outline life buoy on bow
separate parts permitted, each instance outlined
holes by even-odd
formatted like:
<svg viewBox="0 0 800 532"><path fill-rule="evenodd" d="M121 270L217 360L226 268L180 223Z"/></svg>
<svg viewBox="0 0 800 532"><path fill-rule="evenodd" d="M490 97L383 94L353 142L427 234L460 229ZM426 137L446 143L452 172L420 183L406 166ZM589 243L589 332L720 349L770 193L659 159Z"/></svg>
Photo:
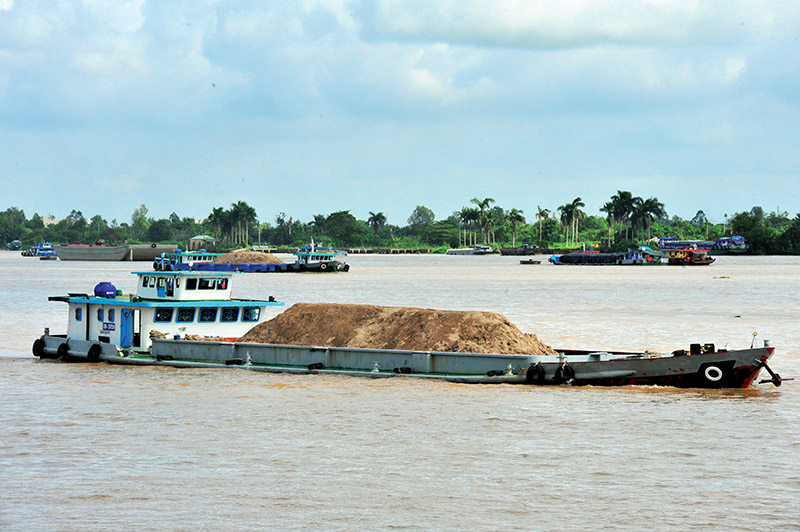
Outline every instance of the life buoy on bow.
<svg viewBox="0 0 800 532"><path fill-rule="evenodd" d="M723 373L721 369L712 365L710 365L705 368L704 372L705 378L711 382L716 382L720 381L723 377Z"/></svg>

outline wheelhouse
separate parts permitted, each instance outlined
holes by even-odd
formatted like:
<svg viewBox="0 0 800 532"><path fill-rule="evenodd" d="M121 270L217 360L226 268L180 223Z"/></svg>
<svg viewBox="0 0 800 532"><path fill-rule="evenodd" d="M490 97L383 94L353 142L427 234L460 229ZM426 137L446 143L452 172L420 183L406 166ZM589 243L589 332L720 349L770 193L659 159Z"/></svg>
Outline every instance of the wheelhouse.
<svg viewBox="0 0 800 532"><path fill-rule="evenodd" d="M240 337L254 326L270 317L266 311L267 307L284 305L272 298L265 300L231 299L231 279L237 273L229 272L133 272L138 276L136 294L124 294L110 283L101 283L96 286L93 295L78 294L50 297L51 301L68 302L69 314L67 336L71 339L113 344L122 349L131 349L135 351L148 351L151 345L151 338L193 336L231 339Z"/></svg>

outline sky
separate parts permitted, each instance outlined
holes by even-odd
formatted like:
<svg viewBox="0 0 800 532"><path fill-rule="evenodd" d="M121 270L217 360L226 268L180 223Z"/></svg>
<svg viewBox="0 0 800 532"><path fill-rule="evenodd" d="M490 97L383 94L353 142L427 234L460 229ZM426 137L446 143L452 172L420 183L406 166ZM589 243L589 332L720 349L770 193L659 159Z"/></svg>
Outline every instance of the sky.
<svg viewBox="0 0 800 532"><path fill-rule="evenodd" d="M492 197L503 209L519 208L532 221L538 206L552 211L580 196L593 215L620 189L663 202L668 214L690 219L701 209L715 223L754 206L795 216L800 207L800 1L589 0L300 0L296 1L114 0L0 0L0 210L12 207L61 219L74 210L123 223L143 203L153 219L173 214L203 219L215 208L245 200L264 223L281 212L307 223L315 215L347 210L361 219L382 211L390 223L403 226L416 205L425 205L441 220L476 198Z"/></svg>

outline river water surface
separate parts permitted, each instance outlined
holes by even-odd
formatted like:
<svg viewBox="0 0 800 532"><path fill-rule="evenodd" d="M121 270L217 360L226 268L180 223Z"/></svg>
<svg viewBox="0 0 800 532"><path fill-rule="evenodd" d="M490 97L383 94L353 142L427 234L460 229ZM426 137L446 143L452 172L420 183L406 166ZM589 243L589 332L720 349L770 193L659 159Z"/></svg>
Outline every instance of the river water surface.
<svg viewBox="0 0 800 532"><path fill-rule="evenodd" d="M533 387L502 385L463 385L424 380L280 375L234 369L204 370L58 363L33 359L29 347L46 326L55 334L66 330L66 304L46 301L48 296L91 291L99 281L110 281L126 293L135 290L134 269L150 270L150 264L41 261L0 251L0 531L169 530L572 530L733 531L800 530L800 381L723 391L662 388ZM768 340L777 348L771 366L785 377L800 375L800 257L721 257L710 267L644 267L562 266L521 264L515 257L389 256L349 256L349 274L245 274L233 280L234 298L263 298L272 295L290 305L296 302L340 302L499 312L554 347L670 351L697 342L740 348Z"/></svg>

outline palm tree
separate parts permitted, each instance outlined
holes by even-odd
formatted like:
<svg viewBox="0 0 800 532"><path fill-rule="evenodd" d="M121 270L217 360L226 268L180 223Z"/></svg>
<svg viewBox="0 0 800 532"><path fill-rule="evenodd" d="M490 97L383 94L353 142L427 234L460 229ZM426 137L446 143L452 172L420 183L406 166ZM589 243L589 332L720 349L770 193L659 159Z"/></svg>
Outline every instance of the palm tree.
<svg viewBox="0 0 800 532"><path fill-rule="evenodd" d="M368 225L372 227L375 235L377 236L379 231L385 224L387 220L386 216L382 212L374 213L371 211L369 211L370 216L367 221Z"/></svg>
<svg viewBox="0 0 800 532"><path fill-rule="evenodd" d="M614 220L614 205L612 201L608 201L600 209L601 212L605 212L607 214L606 219L608 221L609 231L609 243L612 239L612 234L615 223Z"/></svg>
<svg viewBox="0 0 800 532"><path fill-rule="evenodd" d="M215 235L218 239L222 240L221 228L224 222L224 218L225 216L223 207L215 207L212 211L207 218L207 222L213 226Z"/></svg>
<svg viewBox="0 0 800 532"><path fill-rule="evenodd" d="M542 222L548 220L551 213L548 209L543 209L537 205L537 210L536 217L538 221L539 229L539 242L541 245L542 235Z"/></svg>
<svg viewBox="0 0 800 532"><path fill-rule="evenodd" d="M486 245L487 241L486 230L488 221L486 217L486 212L491 204L496 201L492 198L487 197L482 200L475 198L469 200L478 207L479 211L479 220L481 229L482 239L482 243Z"/></svg>
<svg viewBox="0 0 800 532"><path fill-rule="evenodd" d="M614 205L614 217L620 224L620 234L622 231L622 225L625 224L626 234L626 240L628 237L628 221L630 216L634 209L635 199L631 193L627 191L622 191L618 190L616 195L612 196L611 201Z"/></svg>
<svg viewBox="0 0 800 532"><path fill-rule="evenodd" d="M238 201L235 205L239 213L239 217L238 221L239 225L239 234L241 243L248 245L250 241L249 238L249 230L250 226L257 218L256 210L243 201Z"/></svg>
<svg viewBox="0 0 800 532"><path fill-rule="evenodd" d="M571 202L566 204L558 207L558 211L560 214L560 220L562 224L565 228L565 243L568 247L570 240L569 238L572 219L573 214L572 210L573 208Z"/></svg>
<svg viewBox="0 0 800 532"><path fill-rule="evenodd" d="M642 209L644 214L647 231L647 238L650 239L650 230L652 222L657 219L666 217L666 211L662 202L658 201L654 196L642 202Z"/></svg>
<svg viewBox="0 0 800 532"><path fill-rule="evenodd" d="M579 208L585 206L585 204L579 196L572 201L571 206L572 217L573 231L573 240L574 244L577 244L578 229L579 221L585 217L586 213Z"/></svg>
<svg viewBox="0 0 800 532"><path fill-rule="evenodd" d="M475 231L474 233L475 225L480 219L480 213L477 208L463 207L461 211L461 217L465 225L465 245L467 245L467 233L470 236L469 241L470 239L469 245L474 245L476 242Z"/></svg>
<svg viewBox="0 0 800 532"><path fill-rule="evenodd" d="M525 219L523 215L523 211L512 208L509 212L507 217L511 228L512 238L512 247L515 247L516 229L519 224L525 224Z"/></svg>
<svg viewBox="0 0 800 532"><path fill-rule="evenodd" d="M315 214L312 222L310 222L310 225L313 225L313 233L319 236L324 234L326 222L326 216L321 214Z"/></svg>
<svg viewBox="0 0 800 532"><path fill-rule="evenodd" d="M641 231L640 236L644 234L644 227L645 229L647 215L644 211L643 206L644 204L641 198L634 198L633 208L630 216L630 220L633 231L633 238L636 239L636 235L637 229Z"/></svg>

